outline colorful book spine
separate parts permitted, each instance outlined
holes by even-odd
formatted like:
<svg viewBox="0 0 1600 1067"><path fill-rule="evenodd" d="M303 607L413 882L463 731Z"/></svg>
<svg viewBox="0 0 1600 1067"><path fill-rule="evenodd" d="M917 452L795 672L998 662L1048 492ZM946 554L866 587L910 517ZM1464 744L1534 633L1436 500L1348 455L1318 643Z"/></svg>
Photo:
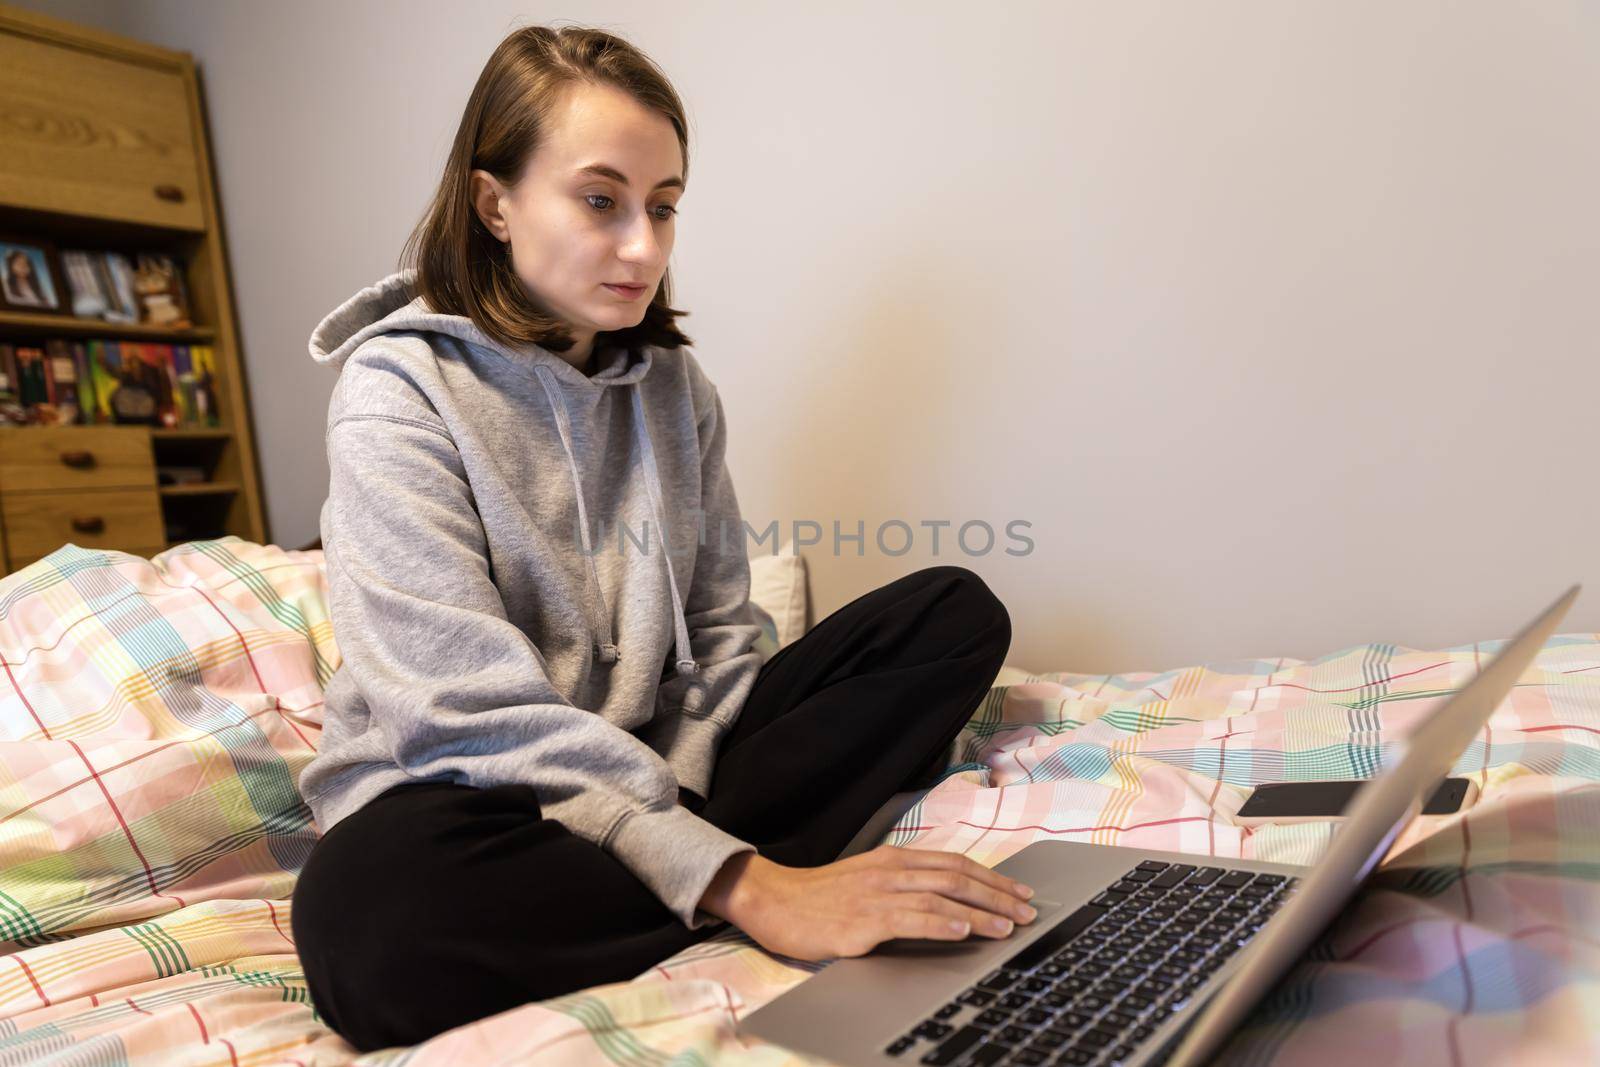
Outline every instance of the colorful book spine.
<svg viewBox="0 0 1600 1067"><path fill-rule="evenodd" d="M29 345L17 345L14 351L18 372L18 401L29 411L32 422L36 406L50 403L47 384L43 349Z"/></svg>
<svg viewBox="0 0 1600 1067"><path fill-rule="evenodd" d="M0 425L14 425L27 423L26 411L19 402L19 380L13 345L0 341L0 377L4 383L0 388Z"/></svg>
<svg viewBox="0 0 1600 1067"><path fill-rule="evenodd" d="M178 401L185 425L195 425L199 424L198 398L190 346L181 344L173 346L173 365L178 385Z"/></svg>
<svg viewBox="0 0 1600 1067"><path fill-rule="evenodd" d="M81 421L85 424L92 424L96 422L97 406L95 400L94 384L85 344L74 341L71 346L73 359L77 374Z"/></svg>
<svg viewBox="0 0 1600 1067"><path fill-rule="evenodd" d="M122 369L119 343L112 340L90 340L87 345L95 394L97 421L108 424L115 422L111 399L120 382Z"/></svg>
<svg viewBox="0 0 1600 1067"><path fill-rule="evenodd" d="M218 383L213 348L208 345L193 345L190 351L196 379L197 411L204 426L216 427L221 424L218 396Z"/></svg>
<svg viewBox="0 0 1600 1067"><path fill-rule="evenodd" d="M138 354L138 343L129 341L116 341L119 358L119 388L126 383L136 383L140 381L142 374L142 363Z"/></svg>
<svg viewBox="0 0 1600 1067"><path fill-rule="evenodd" d="M49 346L54 342L47 342L45 353L42 363L43 377L45 388L46 403L52 407L57 403L56 388L53 366L54 361L51 355Z"/></svg>
<svg viewBox="0 0 1600 1067"><path fill-rule="evenodd" d="M162 344L142 344L141 349L142 357L150 369L150 382L158 398L157 419L160 427L176 427L180 420L179 411L176 401L177 388L172 366L171 346Z"/></svg>
<svg viewBox="0 0 1600 1067"><path fill-rule="evenodd" d="M16 394L16 369L12 345L0 341L0 402L15 402Z"/></svg>
<svg viewBox="0 0 1600 1067"><path fill-rule="evenodd" d="M184 375L189 361L186 347L181 345L161 345L162 361L169 380L176 421L173 425L191 425L195 422L189 396L185 392ZM180 367L180 352L182 364Z"/></svg>
<svg viewBox="0 0 1600 1067"><path fill-rule="evenodd" d="M57 424L75 424L79 422L80 404L76 364L73 358L70 343L63 339L46 340L46 353L47 381L50 385L52 397L51 403L57 407Z"/></svg>
<svg viewBox="0 0 1600 1067"><path fill-rule="evenodd" d="M160 350L163 346L145 343L123 342L121 346L125 377L130 371L134 381L146 389L154 400L154 425L169 427L175 425L175 411L172 400L172 386L163 364Z"/></svg>

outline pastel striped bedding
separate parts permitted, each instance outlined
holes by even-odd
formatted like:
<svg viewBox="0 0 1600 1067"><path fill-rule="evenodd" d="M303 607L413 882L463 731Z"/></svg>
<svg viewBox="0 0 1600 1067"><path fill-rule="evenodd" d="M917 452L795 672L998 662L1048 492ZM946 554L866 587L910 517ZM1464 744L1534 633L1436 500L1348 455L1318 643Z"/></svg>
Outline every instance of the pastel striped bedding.
<svg viewBox="0 0 1600 1067"><path fill-rule="evenodd" d="M291 890L317 832L293 784L319 740L321 689L339 662L318 552L300 552L228 538L182 544L152 559L68 545L0 582L0 1065L45 1064L784 1064L801 1058L739 1034L738 1019L821 968L768 954L732 928L629 980L504 1012L413 1047L358 1056L314 1014L290 936ZM1482 797L1465 815L1425 818L1396 844L1376 880L1237 1035L1220 1062L1243 1064L1579 1063L1600 1061L1600 936L1600 634L1554 636L1455 769L1481 784ZM1327 824L1245 830L1229 818L1254 782L1367 775L1388 739L1469 678L1497 641L1428 652L1375 643L1308 660L1262 659L1112 676L1004 670L958 743L958 763L885 837L893 844L960 851L989 866L1041 837L1309 862L1328 841Z"/></svg>

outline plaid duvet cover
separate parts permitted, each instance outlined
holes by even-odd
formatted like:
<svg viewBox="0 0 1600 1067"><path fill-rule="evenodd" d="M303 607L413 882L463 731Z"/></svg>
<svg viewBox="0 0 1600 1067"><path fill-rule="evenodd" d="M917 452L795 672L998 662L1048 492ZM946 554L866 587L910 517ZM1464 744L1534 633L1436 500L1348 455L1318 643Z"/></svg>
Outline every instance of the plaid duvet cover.
<svg viewBox="0 0 1600 1067"><path fill-rule="evenodd" d="M319 742L321 690L338 663L319 551L300 552L228 538L184 544L152 559L67 545L0 583L0 1064L459 1064L463 1063L782 1064L800 1057L739 1034L738 1019L825 966L771 956L731 927L637 977L495 1015L417 1046L359 1056L314 1014L289 934L294 879L317 833L294 783ZM1238 1033L1220 1061L1241 1064L1579 1063L1600 1061L1600 901L1600 634L1554 636L1454 770L1479 782L1481 797L1465 814L1422 818L1396 844L1373 882ZM1230 817L1255 782L1368 776L1388 740L1470 678L1498 641L1432 651L1366 644L1307 661L1271 658L1113 676L1004 670L957 744L957 763L884 839L896 845L960 851L991 867L1036 838L1107 843L1311 863L1328 841L1329 825L1239 828Z"/></svg>

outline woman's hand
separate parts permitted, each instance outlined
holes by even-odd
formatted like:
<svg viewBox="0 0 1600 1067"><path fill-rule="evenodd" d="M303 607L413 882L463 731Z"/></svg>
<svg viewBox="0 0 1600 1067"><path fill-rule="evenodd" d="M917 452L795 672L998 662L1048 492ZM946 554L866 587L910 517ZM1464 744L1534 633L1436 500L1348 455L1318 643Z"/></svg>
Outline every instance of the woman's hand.
<svg viewBox="0 0 1600 1067"><path fill-rule="evenodd" d="M1032 890L957 853L884 846L817 868L786 867L749 852L732 857L716 875L700 903L702 909L736 924L767 950L797 959L813 961L863 955L892 937L961 941L972 931L993 938L1007 937L1016 922L1032 922L1034 910L1022 902Z"/></svg>

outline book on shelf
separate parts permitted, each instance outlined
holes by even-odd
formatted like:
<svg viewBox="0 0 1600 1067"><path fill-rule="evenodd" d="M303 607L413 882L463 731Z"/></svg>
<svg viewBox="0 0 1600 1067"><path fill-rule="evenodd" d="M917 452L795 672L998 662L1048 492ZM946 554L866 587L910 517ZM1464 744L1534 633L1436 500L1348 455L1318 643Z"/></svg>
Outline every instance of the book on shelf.
<svg viewBox="0 0 1600 1067"><path fill-rule="evenodd" d="M86 344L90 369L90 377L93 382L95 398L95 423L111 424L114 420L111 404L111 396L117 386L120 376L120 358L116 341L91 339Z"/></svg>
<svg viewBox="0 0 1600 1067"><path fill-rule="evenodd" d="M26 421L26 413L18 399L18 371L14 355L14 346L0 341L0 425L19 424Z"/></svg>
<svg viewBox="0 0 1600 1067"><path fill-rule="evenodd" d="M57 425L143 424L156 428L219 427L215 354L210 345L164 344L97 338L80 341L53 338L38 342L0 342L0 424Z"/></svg>
<svg viewBox="0 0 1600 1067"><path fill-rule="evenodd" d="M180 418L175 377L172 365L172 345L163 344L141 343L134 347L146 367L144 379L157 397L156 424L164 428L173 428L179 425Z"/></svg>
<svg viewBox="0 0 1600 1067"><path fill-rule="evenodd" d="M96 405L94 395L94 385L89 366L86 346L80 341L72 341L70 345L78 382L79 402L82 421L87 425L95 422Z"/></svg>
<svg viewBox="0 0 1600 1067"><path fill-rule="evenodd" d="M196 399L195 408L198 424L209 427L220 427L220 408L217 398L218 383L215 353L212 345L201 344L189 346L189 353L195 380Z"/></svg>
<svg viewBox="0 0 1600 1067"><path fill-rule="evenodd" d="M10 347L8 361L15 370L10 376L15 383L16 403L23 415L23 421L29 423L39 422L39 413L50 406L50 387L46 378L44 351L40 346L29 344L17 344Z"/></svg>
<svg viewBox="0 0 1600 1067"><path fill-rule="evenodd" d="M45 376L49 403L54 407L53 424L42 419L45 424L68 425L79 423L82 406L76 365L69 342L61 339L46 340Z"/></svg>
<svg viewBox="0 0 1600 1067"><path fill-rule="evenodd" d="M148 421L152 426L171 427L174 413L171 384L164 368L160 350L163 346L139 342L125 342L122 347L125 387L130 381L147 390L154 400L154 408Z"/></svg>
<svg viewBox="0 0 1600 1067"><path fill-rule="evenodd" d="M67 276L71 298L71 312L76 317L101 318L110 308L109 284L102 281L101 273L104 265L98 265L95 253L79 250L63 250L61 254L62 266Z"/></svg>
<svg viewBox="0 0 1600 1067"><path fill-rule="evenodd" d="M193 425L198 423L196 404L197 396L196 385L189 345L181 344L172 346L171 368L175 390L175 397L179 411L181 422L185 425Z"/></svg>

